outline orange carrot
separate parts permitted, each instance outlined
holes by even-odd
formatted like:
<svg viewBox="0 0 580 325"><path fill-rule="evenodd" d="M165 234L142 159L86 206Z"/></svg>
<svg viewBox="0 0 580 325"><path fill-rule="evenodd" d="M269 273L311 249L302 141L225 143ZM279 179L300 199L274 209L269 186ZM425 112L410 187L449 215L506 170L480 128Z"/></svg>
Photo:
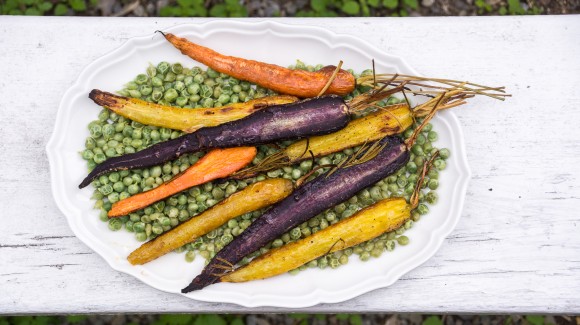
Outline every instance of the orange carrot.
<svg viewBox="0 0 580 325"><path fill-rule="evenodd" d="M130 197L115 203L112 207L108 214L109 217L116 217L123 216L147 206L155 202L194 186L199 185L217 179L225 177L242 168L251 162L257 153L256 147L235 147L237 148L215 149L208 153L195 164L171 180L151 190Z"/></svg>
<svg viewBox="0 0 580 325"><path fill-rule="evenodd" d="M166 39L184 54L201 63L219 72L227 74L235 78L248 81L277 92L305 98L318 96L330 79L336 68L335 66L327 66L314 72L299 70L293 70L276 65L224 55L169 33L163 33ZM354 90L356 83L354 76L347 71L340 69L325 94L347 95Z"/></svg>

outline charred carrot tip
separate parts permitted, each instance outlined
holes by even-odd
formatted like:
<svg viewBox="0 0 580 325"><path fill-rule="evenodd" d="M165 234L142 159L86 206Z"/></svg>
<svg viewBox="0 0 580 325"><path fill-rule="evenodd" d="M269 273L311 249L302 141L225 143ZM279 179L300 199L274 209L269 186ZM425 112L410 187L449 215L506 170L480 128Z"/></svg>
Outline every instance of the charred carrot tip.
<svg viewBox="0 0 580 325"><path fill-rule="evenodd" d="M116 104L117 103L116 98L118 98L119 97L115 95L110 93L101 91L97 89L94 89L90 92L88 97L92 100L97 104L101 106L112 106Z"/></svg>

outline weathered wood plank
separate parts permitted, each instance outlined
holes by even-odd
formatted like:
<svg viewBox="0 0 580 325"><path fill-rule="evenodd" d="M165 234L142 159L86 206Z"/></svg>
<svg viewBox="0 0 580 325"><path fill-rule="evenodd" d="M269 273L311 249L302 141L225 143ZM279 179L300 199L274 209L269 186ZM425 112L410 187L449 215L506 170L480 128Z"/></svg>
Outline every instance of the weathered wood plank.
<svg viewBox="0 0 580 325"><path fill-rule="evenodd" d="M506 104L478 98L471 107L455 111L464 127L468 155L473 174L462 220L435 257L387 289L377 290L346 302L305 308L304 312L435 312L576 313L580 311L580 245L578 208L580 202L580 129L576 125L580 118L580 44L580 16L541 17L426 18L390 19L280 19L286 23L316 25L341 33L352 34L375 44L385 51L403 57L419 71L428 76L445 76L507 86L514 96ZM181 312L250 312L283 311L277 308L245 309L234 305L198 302L150 288L131 277L114 271L99 257L73 236L50 194L48 165L44 151L62 94L74 81L84 66L120 45L129 38L184 22L200 22L204 19L133 19L25 17L0 16L0 135L0 196L2 200L0 254L0 313Z"/></svg>

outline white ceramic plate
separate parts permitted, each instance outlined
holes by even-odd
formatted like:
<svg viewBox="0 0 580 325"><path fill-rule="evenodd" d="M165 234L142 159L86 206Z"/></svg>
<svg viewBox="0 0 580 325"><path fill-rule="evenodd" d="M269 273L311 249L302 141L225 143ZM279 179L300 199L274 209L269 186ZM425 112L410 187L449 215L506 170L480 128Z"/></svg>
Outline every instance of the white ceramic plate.
<svg viewBox="0 0 580 325"><path fill-rule="evenodd" d="M150 35L129 39L124 45L90 64L84 69L76 82L65 94L60 105L54 132L47 146L53 194L57 204L66 216L75 235L100 255L115 269L132 275L149 285L163 291L178 293L203 267L202 257L190 264L185 262L182 254L171 253L144 266L132 266L126 260L126 256L140 245L132 234L124 231L112 232L107 228L107 223L101 222L90 198L92 191L91 187L79 191L77 186L87 173L86 164L77 153L84 148L84 140L88 135L87 124L96 118L100 108L87 98L90 89L97 88L109 91L119 90L127 82L144 71L148 64L162 61L181 62L187 67L199 64L182 55L159 35ZM434 119L434 128L440 134L436 146L449 148L452 154L447 169L440 175L439 203L407 233L411 240L410 244L363 263L353 256L349 264L334 270L309 269L294 276L288 274L261 281L239 284L220 283L184 296L198 300L233 303L245 306L306 307L321 303L340 302L379 288L391 285L404 274L419 266L434 254L460 218L468 180L470 176L460 124L452 112L443 112ZM199 24L184 24L165 30L227 54L286 66L300 59L308 63L336 64L340 59L346 63L343 67L361 71L370 67L371 59L375 59L376 71L418 74L400 58L383 53L371 45L352 36L338 35L321 28L280 24L268 21L252 23L222 20Z"/></svg>

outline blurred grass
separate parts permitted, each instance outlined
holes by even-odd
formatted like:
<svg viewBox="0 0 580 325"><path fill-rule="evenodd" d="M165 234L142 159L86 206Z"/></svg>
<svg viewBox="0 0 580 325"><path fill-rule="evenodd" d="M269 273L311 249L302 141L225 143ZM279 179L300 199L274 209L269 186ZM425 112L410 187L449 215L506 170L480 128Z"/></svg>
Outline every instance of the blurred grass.
<svg viewBox="0 0 580 325"><path fill-rule="evenodd" d="M154 13L142 11L140 15L176 17L243 17L260 15L259 11L248 9L258 3L262 5L274 4L268 14L261 15L273 16L288 15L286 11L274 9L281 7L280 2L273 1L239 0L172 0L160 2L153 0L144 0L138 1L130 0L114 1L92 0L0 0L0 14L7 15L22 15L89 16L112 15L111 6L120 4L129 10L118 10L123 15L131 15L136 7L150 4L155 6ZM283 6L287 7L289 3L296 8L290 14L302 17L372 16L438 15L438 11L430 8L440 6L437 1L428 6L422 5L420 0L311 0L301 3L283 0ZM535 1L505 0L501 1L481 0L475 0L470 3L465 3L470 14L487 15L518 15L547 13L547 8L554 4L542 5ZM578 5L567 5L574 11ZM157 4L166 4L161 7L157 8ZM566 13L553 11L549 13ZM555 10L566 11L566 8Z"/></svg>

